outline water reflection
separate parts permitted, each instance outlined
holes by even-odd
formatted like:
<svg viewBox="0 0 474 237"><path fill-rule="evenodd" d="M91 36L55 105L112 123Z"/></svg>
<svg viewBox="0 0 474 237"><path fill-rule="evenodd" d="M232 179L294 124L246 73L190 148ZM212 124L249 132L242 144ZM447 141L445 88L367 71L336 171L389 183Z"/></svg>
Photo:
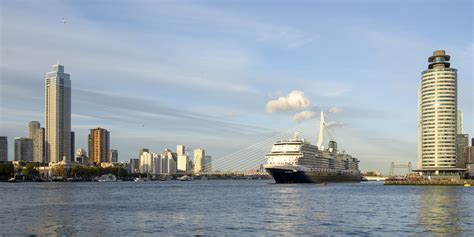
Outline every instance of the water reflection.
<svg viewBox="0 0 474 237"><path fill-rule="evenodd" d="M460 192L460 187L432 186L430 187L422 187L420 197L421 207L413 207L419 209L418 216L419 222L426 232L432 234L454 235L456 236L462 233L461 225L466 217L463 211L463 206L460 205L460 196L458 192Z"/></svg>

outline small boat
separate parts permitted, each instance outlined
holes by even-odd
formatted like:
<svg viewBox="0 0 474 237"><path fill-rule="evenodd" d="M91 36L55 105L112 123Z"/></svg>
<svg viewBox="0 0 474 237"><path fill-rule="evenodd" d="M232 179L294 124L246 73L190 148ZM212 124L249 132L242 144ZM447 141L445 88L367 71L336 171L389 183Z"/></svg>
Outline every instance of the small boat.
<svg viewBox="0 0 474 237"><path fill-rule="evenodd" d="M14 177L11 178L10 179L9 177L8 182L13 183L13 182L17 182L16 178Z"/></svg>
<svg viewBox="0 0 474 237"><path fill-rule="evenodd" d="M471 187L471 184L467 183L466 184L465 182L464 187Z"/></svg>
<svg viewBox="0 0 474 237"><path fill-rule="evenodd" d="M185 175L181 177L178 179L181 181L192 181L195 179L191 176Z"/></svg>
<svg viewBox="0 0 474 237"><path fill-rule="evenodd" d="M148 178L144 178L136 177L134 180L134 182L141 182L148 181Z"/></svg>
<svg viewBox="0 0 474 237"><path fill-rule="evenodd" d="M115 175L111 174L107 174L105 175L101 175L103 176L99 177L98 182L113 182L117 181L117 179Z"/></svg>

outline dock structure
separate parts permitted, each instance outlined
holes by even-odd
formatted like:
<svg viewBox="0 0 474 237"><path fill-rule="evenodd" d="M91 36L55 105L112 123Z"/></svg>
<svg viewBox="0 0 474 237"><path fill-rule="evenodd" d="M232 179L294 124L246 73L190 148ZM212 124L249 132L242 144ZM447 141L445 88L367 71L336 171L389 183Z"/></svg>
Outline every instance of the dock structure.
<svg viewBox="0 0 474 237"><path fill-rule="evenodd" d="M384 181L384 185L426 185L426 186L430 185L435 186L435 185L440 186L464 186L465 184L474 185L474 180L457 179L453 180L392 180L388 179Z"/></svg>

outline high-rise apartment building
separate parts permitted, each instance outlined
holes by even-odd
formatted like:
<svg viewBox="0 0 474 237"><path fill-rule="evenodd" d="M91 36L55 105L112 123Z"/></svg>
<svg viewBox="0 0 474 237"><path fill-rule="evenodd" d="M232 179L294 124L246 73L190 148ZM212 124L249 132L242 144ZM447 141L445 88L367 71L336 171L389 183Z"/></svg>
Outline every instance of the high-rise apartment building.
<svg viewBox="0 0 474 237"><path fill-rule="evenodd" d="M198 173L204 172L204 165L205 151L202 149L198 148L194 150L194 173L196 174L200 174Z"/></svg>
<svg viewBox="0 0 474 237"><path fill-rule="evenodd" d="M112 149L110 151L110 157L109 162L116 163L118 162L118 150Z"/></svg>
<svg viewBox="0 0 474 237"><path fill-rule="evenodd" d="M71 122L71 86L70 75L64 72L64 66L57 64L52 67L53 71L47 73L45 80L45 119L46 123L45 136L45 148L46 162L58 162L62 161L64 157L69 161L71 161L71 146L70 142Z"/></svg>
<svg viewBox="0 0 474 237"><path fill-rule="evenodd" d="M71 161L74 161L75 149L75 132L71 131L70 134L70 155Z"/></svg>
<svg viewBox="0 0 474 237"><path fill-rule="evenodd" d="M458 110L457 113L457 134L462 134L463 132L463 115L462 111Z"/></svg>
<svg viewBox="0 0 474 237"><path fill-rule="evenodd" d="M99 165L103 162L109 162L110 156L109 151L110 153L110 132L105 129L98 127L90 130L88 138L88 148L89 158L88 156L89 161L95 163L93 164Z"/></svg>
<svg viewBox="0 0 474 237"><path fill-rule="evenodd" d="M456 137L456 151L457 167L460 168L466 168L465 153L466 149L465 148L469 146L469 139L468 134L457 134Z"/></svg>
<svg viewBox="0 0 474 237"><path fill-rule="evenodd" d="M437 50L428 59L428 69L421 73L421 83L419 89L419 127L418 164L419 168L424 174L433 175L449 175L455 173L460 173L457 167L456 150L457 116L457 70L450 67L450 56L446 54L444 50Z"/></svg>
<svg viewBox="0 0 474 237"><path fill-rule="evenodd" d="M76 162L85 164L86 163L88 162L87 154L85 150L86 149L81 148L78 148L76 151L75 156Z"/></svg>
<svg viewBox="0 0 474 237"><path fill-rule="evenodd" d="M180 155L178 153L177 158L177 172L180 173L186 173L190 171L189 164L189 156L185 155L186 154Z"/></svg>
<svg viewBox="0 0 474 237"><path fill-rule="evenodd" d="M181 155L185 155L185 146L183 145L177 145L177 150L176 152L178 156Z"/></svg>
<svg viewBox="0 0 474 237"><path fill-rule="evenodd" d="M0 162L4 161L8 161L8 144L7 137L5 136L0 136Z"/></svg>
<svg viewBox="0 0 474 237"><path fill-rule="evenodd" d="M207 172L208 173L212 171L212 157L208 155L207 154L204 158L203 172Z"/></svg>
<svg viewBox="0 0 474 237"><path fill-rule="evenodd" d="M33 161L33 150L34 148L32 139L20 137L18 137L14 139L14 146L15 150L14 159L16 161L26 161L30 162Z"/></svg>
<svg viewBox="0 0 474 237"><path fill-rule="evenodd" d="M29 127L28 131L29 137L33 142L33 161L36 162L44 162L44 156L45 136L45 132L44 128L41 128L40 123L37 121L33 121L29 122Z"/></svg>
<svg viewBox="0 0 474 237"><path fill-rule="evenodd" d="M148 148L141 148L140 150L139 148L138 156L139 160L141 156L144 152L150 152Z"/></svg>

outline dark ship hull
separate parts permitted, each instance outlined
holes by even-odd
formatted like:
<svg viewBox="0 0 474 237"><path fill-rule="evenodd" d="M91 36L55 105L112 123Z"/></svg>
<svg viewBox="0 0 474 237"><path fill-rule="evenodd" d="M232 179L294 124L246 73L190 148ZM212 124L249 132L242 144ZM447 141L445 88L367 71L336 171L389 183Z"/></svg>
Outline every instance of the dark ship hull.
<svg viewBox="0 0 474 237"><path fill-rule="evenodd" d="M350 174L326 172L308 172L296 170L280 168L266 168L266 171L272 176L276 183L313 183L336 182L360 182L361 178L360 174Z"/></svg>

